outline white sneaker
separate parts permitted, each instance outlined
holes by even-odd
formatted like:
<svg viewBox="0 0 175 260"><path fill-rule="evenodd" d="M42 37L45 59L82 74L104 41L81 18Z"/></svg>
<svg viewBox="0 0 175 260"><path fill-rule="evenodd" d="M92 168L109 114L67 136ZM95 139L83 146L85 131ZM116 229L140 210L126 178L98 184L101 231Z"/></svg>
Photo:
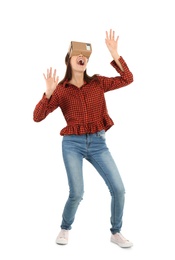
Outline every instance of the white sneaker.
<svg viewBox="0 0 175 260"><path fill-rule="evenodd" d="M123 248L128 248L133 246L133 243L126 239L126 237L125 239L121 233L115 233L117 234L112 234L111 237L111 242L112 242L118 245Z"/></svg>
<svg viewBox="0 0 175 260"><path fill-rule="evenodd" d="M68 244L68 231L70 230L61 229L61 230L56 239L56 243L61 245L65 245Z"/></svg>

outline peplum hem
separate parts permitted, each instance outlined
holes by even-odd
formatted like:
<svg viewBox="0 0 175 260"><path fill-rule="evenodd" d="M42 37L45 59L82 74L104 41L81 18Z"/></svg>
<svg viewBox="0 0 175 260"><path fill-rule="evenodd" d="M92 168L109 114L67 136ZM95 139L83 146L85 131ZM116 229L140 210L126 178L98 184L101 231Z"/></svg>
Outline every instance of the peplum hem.
<svg viewBox="0 0 175 260"><path fill-rule="evenodd" d="M64 136L65 135L76 135L89 134L93 134L102 130L104 130L106 131L114 125L114 123L112 119L107 115L107 116L103 118L103 120L95 122L93 122L85 124L80 124L68 125L60 131L60 135Z"/></svg>

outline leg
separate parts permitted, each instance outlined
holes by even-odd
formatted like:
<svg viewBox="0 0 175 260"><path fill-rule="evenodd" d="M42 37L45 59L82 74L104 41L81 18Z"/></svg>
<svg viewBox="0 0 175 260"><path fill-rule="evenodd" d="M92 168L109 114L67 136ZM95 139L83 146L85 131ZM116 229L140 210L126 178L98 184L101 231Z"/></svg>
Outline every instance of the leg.
<svg viewBox="0 0 175 260"><path fill-rule="evenodd" d="M76 212L80 202L82 200L84 191L84 187L82 169L83 156L82 155L78 148L77 144L76 143L71 141L67 138L63 138L62 146L63 158L67 174L69 187L70 191L69 192L69 196L64 208L62 216L62 220L61 227L63 229L70 230L75 217Z"/></svg>
<svg viewBox="0 0 175 260"><path fill-rule="evenodd" d="M112 234L114 234L118 232L120 232L122 225L122 219L123 215L124 203L125 198L124 197L125 191L123 183L120 175L116 165L106 145L105 140L105 139L101 137L97 135L92 137L91 149L88 157L87 160L92 163L92 164L97 170L101 176L104 180L108 187L111 195L111 224L112 226L110 230L111 230Z"/></svg>

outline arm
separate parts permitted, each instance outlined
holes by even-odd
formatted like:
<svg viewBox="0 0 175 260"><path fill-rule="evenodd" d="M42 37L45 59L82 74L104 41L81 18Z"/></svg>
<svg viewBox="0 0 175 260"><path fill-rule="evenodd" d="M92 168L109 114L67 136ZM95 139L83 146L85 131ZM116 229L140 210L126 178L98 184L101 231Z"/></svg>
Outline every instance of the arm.
<svg viewBox="0 0 175 260"><path fill-rule="evenodd" d="M101 85L103 86L104 92L105 92L123 87L133 82L133 75L131 71L129 69L124 59L118 53L118 41L119 37L118 36L115 41L115 37L115 32L111 30L110 29L110 33L106 32L106 39L105 39L107 47L110 52L112 57L113 57L113 62L112 60L111 64L116 70L120 75L120 76L113 77L109 78L105 77L100 77Z"/></svg>
<svg viewBox="0 0 175 260"><path fill-rule="evenodd" d="M111 64L114 68L120 75L121 76L112 77L98 76L100 81L101 86L105 92L117 89L128 85L132 83L133 81L133 75L131 71L129 69L125 61L122 56L120 56L119 61L123 69L124 70L121 70L117 63L113 60L111 63Z"/></svg>

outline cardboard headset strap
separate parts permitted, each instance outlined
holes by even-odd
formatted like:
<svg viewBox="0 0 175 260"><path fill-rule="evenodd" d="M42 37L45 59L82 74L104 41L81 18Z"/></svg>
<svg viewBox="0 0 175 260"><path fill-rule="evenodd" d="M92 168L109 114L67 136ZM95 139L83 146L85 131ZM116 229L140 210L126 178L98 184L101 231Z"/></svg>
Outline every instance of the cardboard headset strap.
<svg viewBox="0 0 175 260"><path fill-rule="evenodd" d="M89 58L92 52L92 47L90 43L79 42L71 41L70 47L69 50L69 57L76 56L81 54L86 57Z"/></svg>

